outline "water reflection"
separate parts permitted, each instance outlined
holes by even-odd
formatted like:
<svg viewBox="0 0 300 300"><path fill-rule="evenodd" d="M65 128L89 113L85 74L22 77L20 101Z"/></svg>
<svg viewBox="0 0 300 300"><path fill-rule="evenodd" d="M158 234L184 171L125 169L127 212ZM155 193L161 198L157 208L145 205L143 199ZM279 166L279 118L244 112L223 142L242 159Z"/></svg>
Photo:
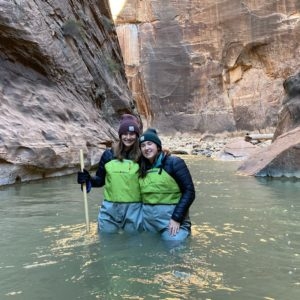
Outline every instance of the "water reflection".
<svg viewBox="0 0 300 300"><path fill-rule="evenodd" d="M202 293L215 290L234 291L234 288L224 285L222 272L211 270L209 265L206 261L206 255L199 256L193 252L190 241L175 248L169 248L157 235L142 234L131 236L126 234L98 236L96 223L92 223L90 234L85 234L85 225L50 227L44 229L45 237L52 241L51 245L37 254L35 263L23 266L27 268L43 267L52 264L62 265L65 260L74 259L74 255L81 258L80 271L65 279L66 282L85 284L89 286L88 294L99 299L116 299L121 298L137 299L133 297L143 297L151 291L151 298L165 298L169 297L177 299L196 299L200 288ZM200 245L209 244L209 234L218 235L216 231L206 225L202 228L195 228L193 235L198 236L197 241Z"/></svg>
<svg viewBox="0 0 300 300"><path fill-rule="evenodd" d="M300 295L300 226L299 181L269 180L235 176L236 163L224 163L198 159L187 159L194 178L197 191L197 197L190 212L193 225L191 238L185 243L176 247L169 247L155 235L145 234L130 236L125 234L102 236L98 236L96 220L102 191L94 189L88 196L91 225L91 232L86 234L83 199L73 176L2 188L0 190L1 230L0 270L0 298L31 299L225 299L298 299Z"/></svg>

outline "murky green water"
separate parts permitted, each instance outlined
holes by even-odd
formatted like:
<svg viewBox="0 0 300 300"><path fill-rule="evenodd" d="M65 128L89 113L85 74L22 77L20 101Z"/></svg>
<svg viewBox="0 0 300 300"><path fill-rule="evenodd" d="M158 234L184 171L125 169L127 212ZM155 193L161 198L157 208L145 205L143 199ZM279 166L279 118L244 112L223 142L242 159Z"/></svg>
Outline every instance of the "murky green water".
<svg viewBox="0 0 300 300"><path fill-rule="evenodd" d="M74 176L0 188L1 231L0 264L0 299L40 300L45 299L212 299L258 299L295 300L300 298L300 181L284 180L260 180L253 178L236 176L234 172L238 164L231 162L218 162L196 158L185 158L192 172L197 191L197 198L190 211L193 227L193 234L187 243L179 248L169 248L156 237L145 234L133 236L119 235L99 238L96 231L96 218L102 190L96 188L88 195L91 226L91 232L86 235L83 198Z"/></svg>

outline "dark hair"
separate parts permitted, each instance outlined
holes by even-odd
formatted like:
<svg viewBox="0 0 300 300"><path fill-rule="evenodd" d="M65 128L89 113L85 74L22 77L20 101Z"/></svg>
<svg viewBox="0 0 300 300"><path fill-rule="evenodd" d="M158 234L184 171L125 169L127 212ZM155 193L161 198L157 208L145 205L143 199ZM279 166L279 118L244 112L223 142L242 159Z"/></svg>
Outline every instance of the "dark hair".
<svg viewBox="0 0 300 300"><path fill-rule="evenodd" d="M142 155L141 155L139 163L140 166L139 171L139 176L140 178L144 178L147 174L147 171L151 168L151 164L148 159L147 159ZM164 157L162 161L162 167L160 168L163 168L163 166L167 157L170 156L171 156L171 152L167 149L161 149L159 146L158 148L158 152L156 156L156 159L162 152L164 153Z"/></svg>
<svg viewBox="0 0 300 300"><path fill-rule="evenodd" d="M145 178L147 174L147 171L150 169L151 165L151 164L148 159L147 159L141 155L139 165L140 165L139 172L139 177L141 178ZM157 157L160 153L160 151L159 151L156 156Z"/></svg>
<svg viewBox="0 0 300 300"><path fill-rule="evenodd" d="M137 138L135 142L131 147L129 151L125 151L125 147L122 141L123 140L120 140L112 146L113 150L113 151L116 158L121 161L124 159L129 159L135 162L139 162L141 155L141 150L140 150L138 138Z"/></svg>

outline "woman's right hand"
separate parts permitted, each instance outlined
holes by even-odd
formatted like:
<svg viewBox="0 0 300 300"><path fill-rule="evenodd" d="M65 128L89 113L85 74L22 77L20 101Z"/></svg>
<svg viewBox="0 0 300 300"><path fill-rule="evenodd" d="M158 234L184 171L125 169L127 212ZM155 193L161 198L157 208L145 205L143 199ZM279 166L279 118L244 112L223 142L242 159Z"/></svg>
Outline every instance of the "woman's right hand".
<svg viewBox="0 0 300 300"><path fill-rule="evenodd" d="M172 219L171 218L169 224L168 229L169 233L171 236L175 236L179 231L180 227L180 223Z"/></svg>
<svg viewBox="0 0 300 300"><path fill-rule="evenodd" d="M82 184L86 183L90 181L91 177L89 173L86 169L83 169L83 171L79 171L77 174L77 182L78 184Z"/></svg>

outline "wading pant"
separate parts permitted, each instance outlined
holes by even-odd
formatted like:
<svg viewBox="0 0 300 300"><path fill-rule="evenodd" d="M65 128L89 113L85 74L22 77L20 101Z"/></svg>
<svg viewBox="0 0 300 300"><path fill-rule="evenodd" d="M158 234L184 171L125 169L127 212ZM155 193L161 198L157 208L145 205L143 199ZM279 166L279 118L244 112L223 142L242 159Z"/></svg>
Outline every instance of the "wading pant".
<svg viewBox="0 0 300 300"><path fill-rule="evenodd" d="M171 217L176 205L153 205L143 204L142 214L143 220L143 229L146 231L160 233L162 239L168 241L182 241L186 239L190 235L191 229L191 223L188 216L186 217L180 226L178 233L174 236L169 235L168 227Z"/></svg>
<svg viewBox="0 0 300 300"><path fill-rule="evenodd" d="M121 229L128 233L132 233L137 232L142 230L142 203L117 203L111 202L104 200L99 210L98 217L98 228L100 232L109 233L116 233Z"/></svg>

